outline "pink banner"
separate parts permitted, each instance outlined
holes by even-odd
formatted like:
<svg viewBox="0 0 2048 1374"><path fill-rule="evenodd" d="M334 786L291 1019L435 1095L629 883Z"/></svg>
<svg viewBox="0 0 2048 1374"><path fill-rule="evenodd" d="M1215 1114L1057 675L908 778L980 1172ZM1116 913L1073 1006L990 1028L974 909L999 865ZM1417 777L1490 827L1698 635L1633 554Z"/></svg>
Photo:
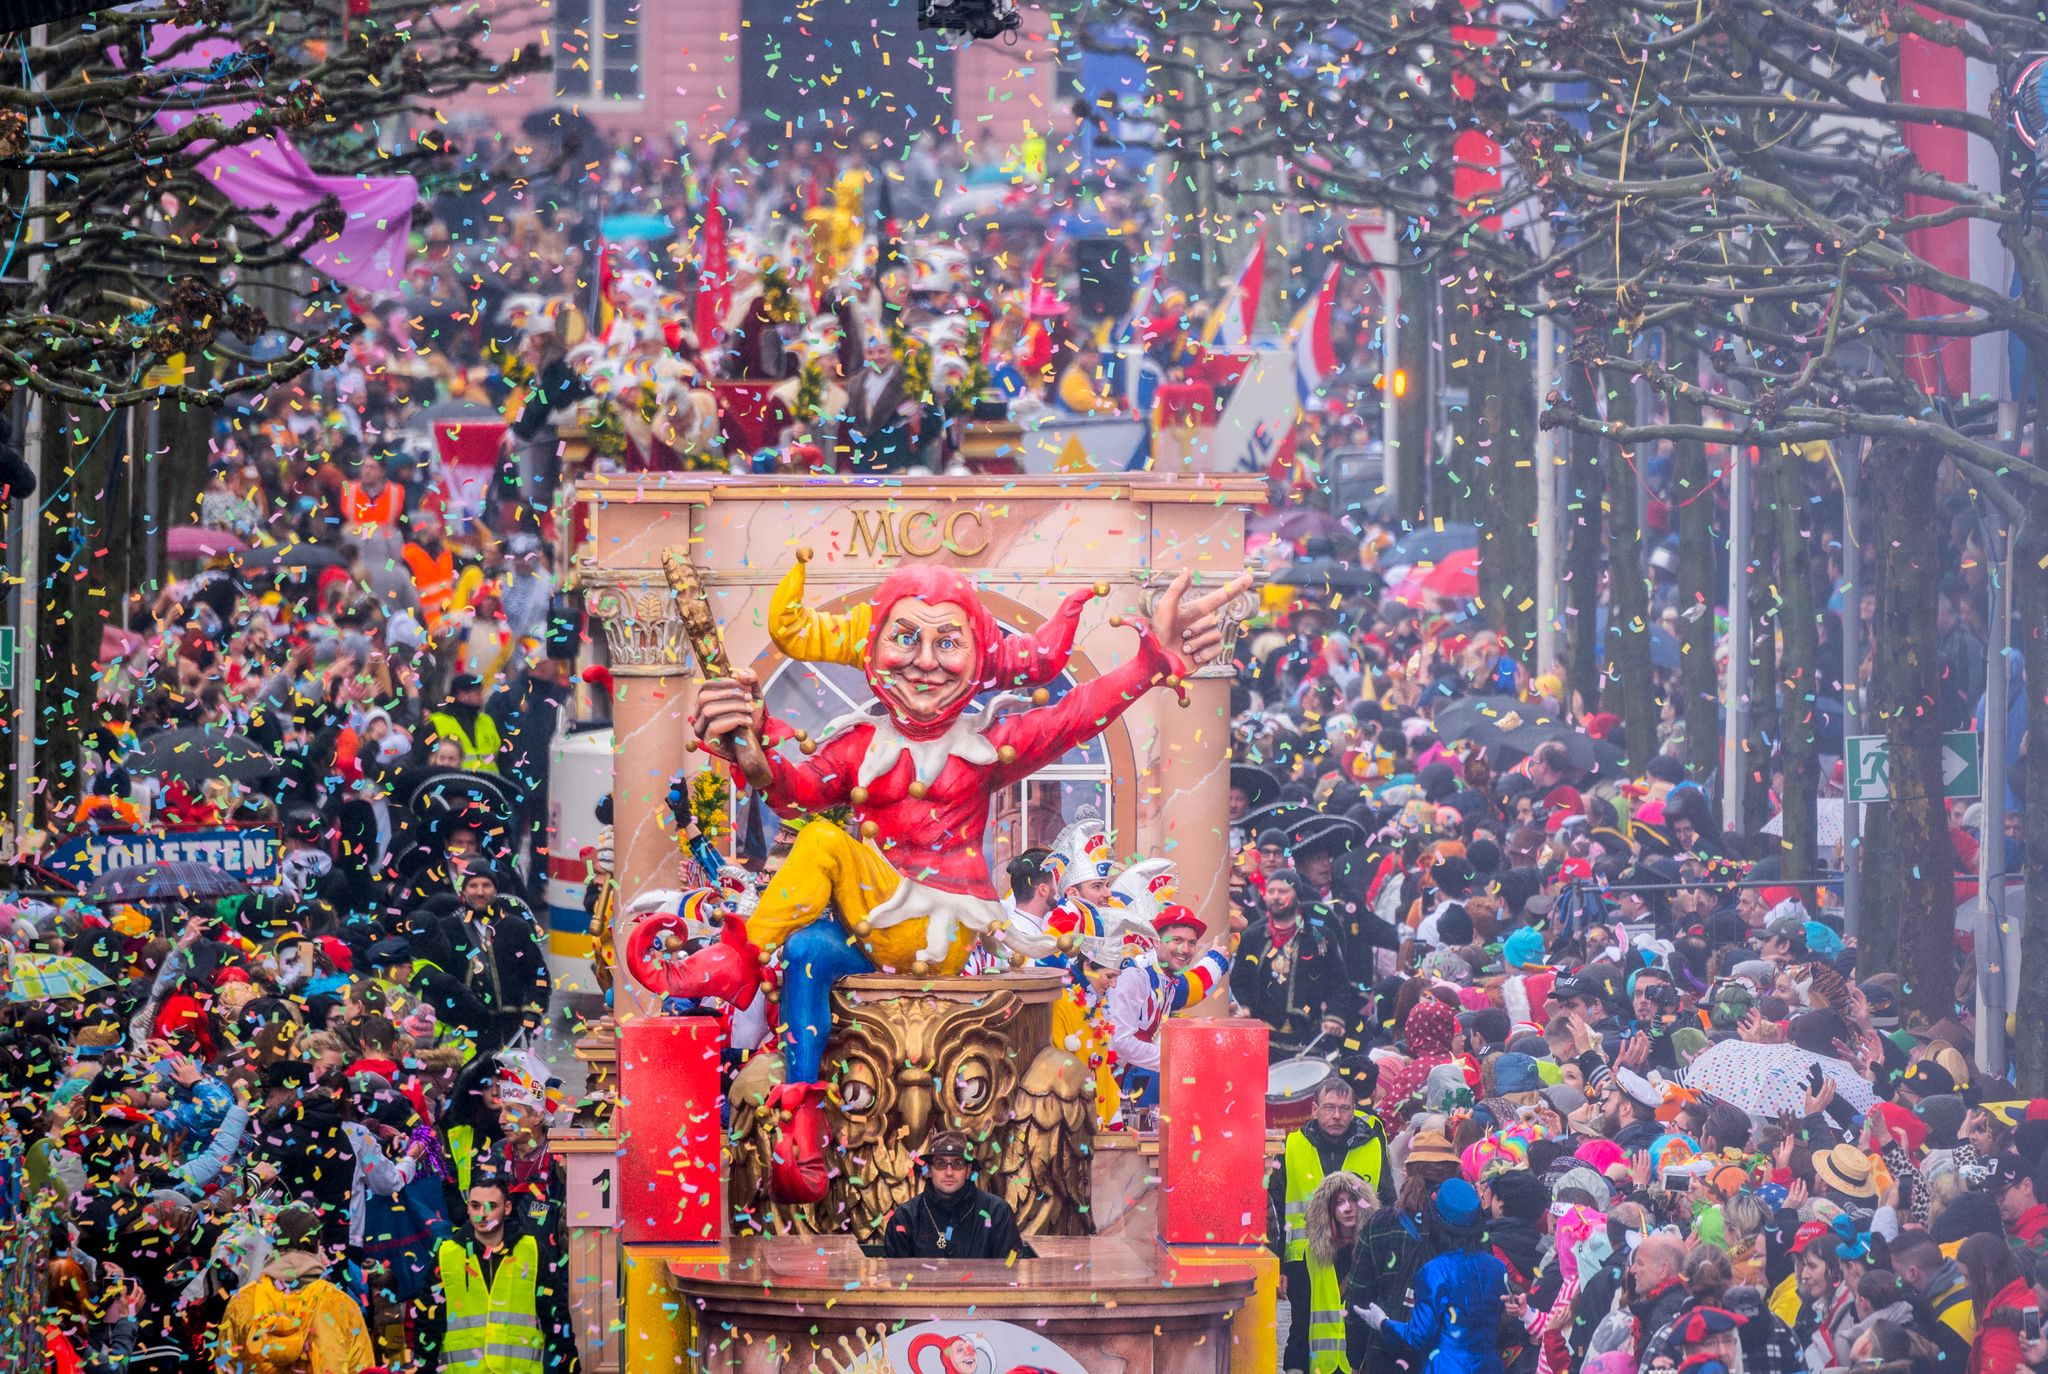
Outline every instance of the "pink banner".
<svg viewBox="0 0 2048 1374"><path fill-rule="evenodd" d="M234 204L252 212L250 217L267 232L276 233L332 195L347 217L338 234L307 247L304 257L309 267L351 287L373 291L395 291L403 286L413 208L418 200L418 186L413 176L329 176L316 173L284 134L274 134L202 153L197 168ZM194 109L166 107L155 116L160 127L174 132L209 114L230 125L260 108L251 103ZM241 49L227 39L202 40L172 60L180 67L204 67L222 58L239 56ZM160 25L152 31L151 56L164 52L188 31Z"/></svg>

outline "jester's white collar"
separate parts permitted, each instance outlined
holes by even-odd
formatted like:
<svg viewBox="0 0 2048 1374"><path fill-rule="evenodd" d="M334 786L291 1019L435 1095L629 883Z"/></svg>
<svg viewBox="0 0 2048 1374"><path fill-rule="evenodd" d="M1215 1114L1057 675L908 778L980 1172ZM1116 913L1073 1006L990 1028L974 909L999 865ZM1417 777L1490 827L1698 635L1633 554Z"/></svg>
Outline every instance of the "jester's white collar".
<svg viewBox="0 0 2048 1374"><path fill-rule="evenodd" d="M892 770L906 752L912 759L915 779L929 785L952 757L977 766L997 762L997 748L985 736L1007 706L1030 703L1024 698L1008 693L994 698L982 712L959 716L944 734L929 740L910 740L898 730L884 705L878 701L835 718L826 725L821 737L828 739L856 725L870 725L873 731L855 776L855 784L864 787Z"/></svg>

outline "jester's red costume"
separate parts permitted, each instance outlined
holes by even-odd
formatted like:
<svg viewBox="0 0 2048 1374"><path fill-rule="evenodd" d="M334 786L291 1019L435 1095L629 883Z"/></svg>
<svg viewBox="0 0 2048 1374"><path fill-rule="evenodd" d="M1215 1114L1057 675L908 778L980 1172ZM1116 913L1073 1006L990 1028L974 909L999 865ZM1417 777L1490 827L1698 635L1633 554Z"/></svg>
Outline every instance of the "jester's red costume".
<svg viewBox="0 0 2048 1374"><path fill-rule="evenodd" d="M790 657L858 666L868 677L876 702L831 724L814 756L796 761L770 754L774 777L765 798L781 815L810 817L752 915L670 977L670 991L681 996L716 995L743 1005L755 995L763 954L781 950L788 1081L777 1105L814 1112L833 981L858 972L957 973L977 937L1031 954L1051 952L1041 941L1017 939L1007 932L982 845L993 795L1097 735L1151 687L1188 672L1187 663L1161 645L1148 623L1130 621L1140 640L1134 658L1075 688L1057 703L1005 714L1001 697L973 715L966 711L979 691L1036 686L1064 669L1082 606L1102 589L1075 591L1036 635L1005 635L962 574L947 568L917 564L890 573L870 604L845 617L822 616L803 608L803 563L797 563L778 586L770 612L771 635ZM973 685L933 718L913 716L899 698L899 687L875 668L873 644L892 623L892 611L905 601L958 607L973 652ZM813 1163L822 1188L822 1148L803 1159L778 1157L777 1192L795 1198L811 1191L798 1176ZM817 816L840 805L851 810L852 832ZM794 1121L787 1137L823 1136L821 1119L814 1130Z"/></svg>

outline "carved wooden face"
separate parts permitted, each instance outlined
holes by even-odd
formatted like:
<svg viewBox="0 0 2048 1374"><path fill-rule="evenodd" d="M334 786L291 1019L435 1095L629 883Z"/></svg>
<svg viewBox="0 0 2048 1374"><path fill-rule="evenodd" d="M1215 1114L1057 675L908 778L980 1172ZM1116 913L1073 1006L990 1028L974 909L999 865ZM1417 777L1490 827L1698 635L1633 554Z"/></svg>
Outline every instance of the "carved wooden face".
<svg viewBox="0 0 2048 1374"><path fill-rule="evenodd" d="M836 1086L841 1140L847 1154L867 1160L873 1174L905 1180L905 1198L918 1187L910 1163L932 1133L953 1129L967 1134L978 1166L990 1166L1001 1148L1000 1130L1007 1124L1018 1072L1001 1029L1017 1012L1015 995L999 990L971 1004L932 996L905 1001L891 1024L860 1019L835 1007Z"/></svg>

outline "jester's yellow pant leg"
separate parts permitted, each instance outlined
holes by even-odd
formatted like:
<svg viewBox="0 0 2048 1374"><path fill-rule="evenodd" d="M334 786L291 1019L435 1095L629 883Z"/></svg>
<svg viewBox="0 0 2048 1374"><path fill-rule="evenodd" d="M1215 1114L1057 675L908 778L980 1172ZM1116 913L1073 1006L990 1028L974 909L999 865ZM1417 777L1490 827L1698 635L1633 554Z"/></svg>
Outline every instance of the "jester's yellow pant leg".
<svg viewBox="0 0 2048 1374"><path fill-rule="evenodd" d="M896 892L904 880L871 845L863 843L829 821L813 819L802 827L786 859L769 881L746 925L749 939L764 952L778 948L795 932L836 908L845 925L852 928Z"/></svg>

